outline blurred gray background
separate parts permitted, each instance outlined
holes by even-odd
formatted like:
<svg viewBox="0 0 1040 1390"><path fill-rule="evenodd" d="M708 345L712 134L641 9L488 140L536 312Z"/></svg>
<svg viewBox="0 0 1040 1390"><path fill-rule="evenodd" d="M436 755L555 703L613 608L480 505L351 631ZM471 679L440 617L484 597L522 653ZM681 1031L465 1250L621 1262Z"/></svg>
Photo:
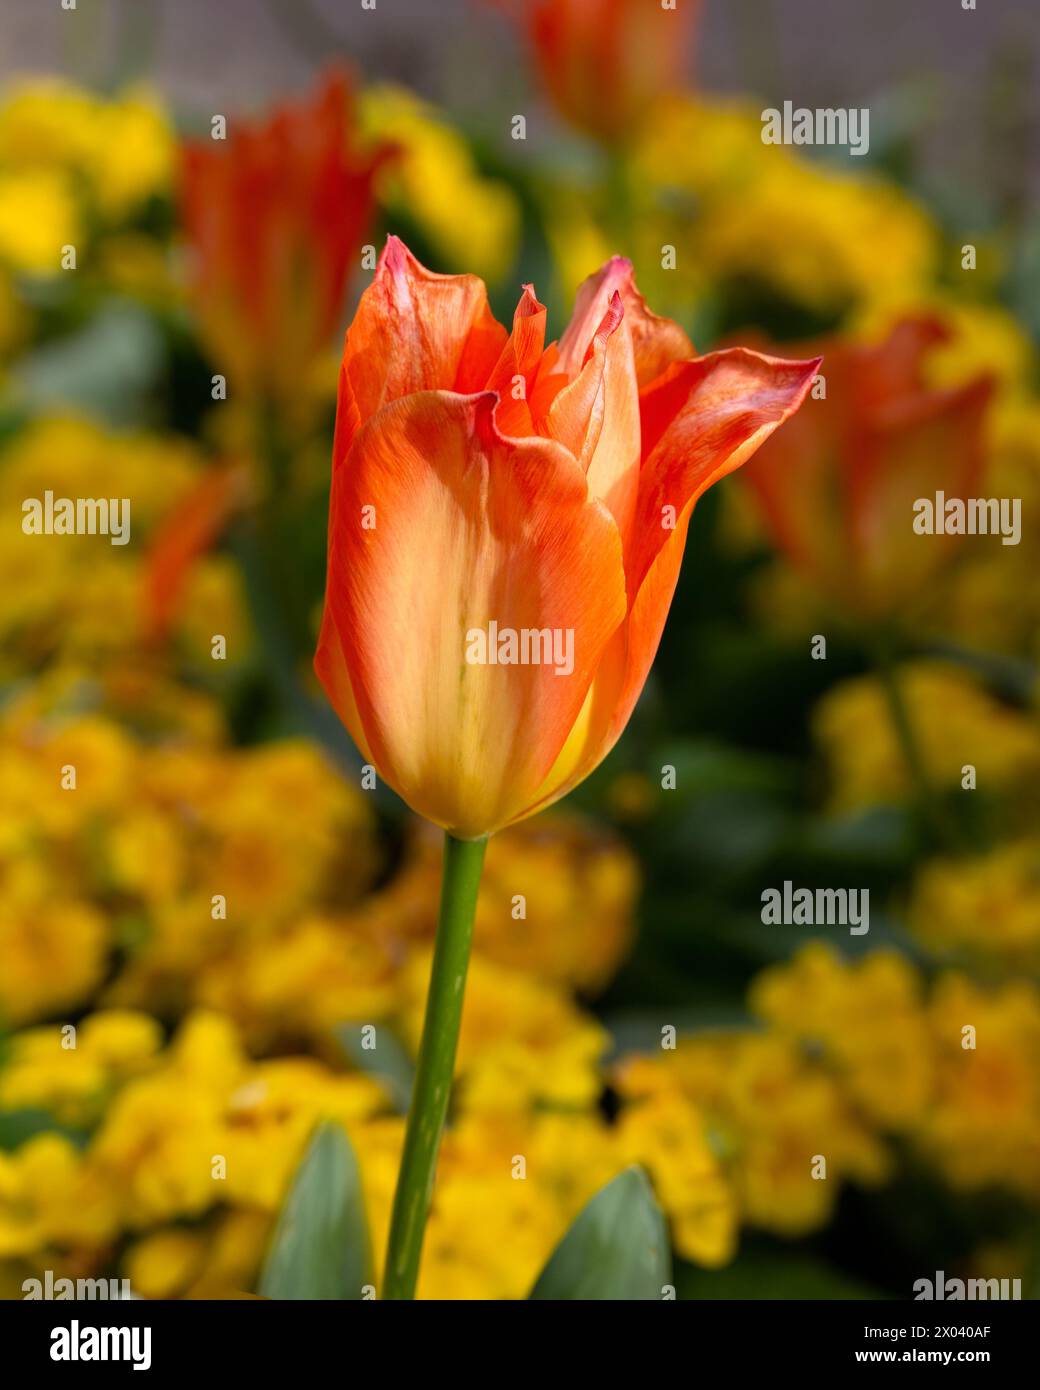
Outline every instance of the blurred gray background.
<svg viewBox="0 0 1040 1390"><path fill-rule="evenodd" d="M0 73L58 71L104 87L141 74L154 80L185 118L261 107L270 97L304 85L311 70L336 55L348 55L367 78L397 79L428 95L489 141L508 139L505 116L519 109L527 113L532 140L557 138L528 80L512 25L486 0L378 0L375 10L362 10L360 0L78 0L75 12L62 11L61 0L3 0ZM747 93L771 106L789 98L799 106L871 106L873 133L912 134L929 180L1003 204L1036 196L1040 158L1040 0L977 0L977 10L965 11L960 0L704 0L704 18L690 73L706 92Z"/></svg>

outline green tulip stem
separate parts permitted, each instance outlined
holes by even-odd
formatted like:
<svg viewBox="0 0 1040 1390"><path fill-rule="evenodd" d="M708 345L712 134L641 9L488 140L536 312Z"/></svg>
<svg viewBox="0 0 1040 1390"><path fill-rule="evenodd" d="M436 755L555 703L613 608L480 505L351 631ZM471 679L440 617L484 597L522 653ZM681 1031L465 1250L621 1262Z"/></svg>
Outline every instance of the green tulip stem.
<svg viewBox="0 0 1040 1390"><path fill-rule="evenodd" d="M477 898L487 840L461 841L446 833L438 924L422 1035L392 1213L384 1275L383 1298L395 1300L414 1299L426 1222L432 1197L440 1141L447 1113L459 1034Z"/></svg>

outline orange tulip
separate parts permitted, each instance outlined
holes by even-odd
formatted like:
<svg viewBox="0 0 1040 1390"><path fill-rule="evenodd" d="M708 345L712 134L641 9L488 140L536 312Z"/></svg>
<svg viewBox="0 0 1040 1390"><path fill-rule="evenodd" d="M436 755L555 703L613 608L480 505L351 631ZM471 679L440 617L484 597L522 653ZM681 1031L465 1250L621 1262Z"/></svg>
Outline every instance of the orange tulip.
<svg viewBox="0 0 1040 1390"><path fill-rule="evenodd" d="M205 139L187 144L183 154L180 212L190 245L193 301L207 349L234 393L266 398L292 410L317 356L326 349L340 320L351 267L371 214L373 174L385 151L361 153L353 146L353 100L346 76L335 70L328 74L310 99L280 107L265 122L235 124L226 140Z"/></svg>
<svg viewBox="0 0 1040 1390"><path fill-rule="evenodd" d="M654 0L522 0L535 63L543 84L559 112L576 127L610 143L633 135L659 96L682 86L691 35L696 23L700 0L678 0L675 10L665 9Z"/></svg>
<svg viewBox="0 0 1040 1390"><path fill-rule="evenodd" d="M826 396L810 400L793 424L765 446L743 476L778 547L829 601L872 623L889 618L920 595L955 554L959 536L915 534L915 502L943 493L949 498L969 498L978 483L983 465L983 426L993 383L983 377L957 389L929 389L923 376L927 353L948 336L938 321L924 318L903 320L879 346L836 339L798 350L823 353Z"/></svg>
<svg viewBox="0 0 1040 1390"><path fill-rule="evenodd" d="M345 339L334 450L326 602L315 666L326 693L367 760L414 809L458 838L476 839L551 804L592 771L621 734L651 667L675 586L693 504L710 485L740 465L800 405L819 363L786 361L737 348L697 358L681 328L650 313L635 286L630 263L617 257L581 286L572 320L558 343L544 348L546 310L526 286L509 333L491 316L484 285L477 277L439 275L424 269L395 237L390 239Z"/></svg>

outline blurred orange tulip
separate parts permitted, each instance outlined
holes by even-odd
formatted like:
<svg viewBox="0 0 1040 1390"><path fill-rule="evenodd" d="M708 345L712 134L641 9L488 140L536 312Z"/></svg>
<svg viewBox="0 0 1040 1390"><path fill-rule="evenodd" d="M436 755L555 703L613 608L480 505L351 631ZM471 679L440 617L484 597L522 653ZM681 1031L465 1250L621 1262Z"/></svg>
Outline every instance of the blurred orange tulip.
<svg viewBox="0 0 1040 1390"><path fill-rule="evenodd" d="M249 501L250 471L243 463L231 462L209 469L170 512L159 526L148 550L142 591L144 632L148 640L158 642L167 637L178 611L187 584L198 560L210 550L223 532L229 521Z"/></svg>
<svg viewBox="0 0 1040 1390"><path fill-rule="evenodd" d="M509 335L492 316L479 278L431 274L397 240L391 237L345 339L334 450L326 602L315 666L326 693L366 758L415 810L460 838L478 838L556 801L593 770L621 734L650 670L677 579L692 507L706 488L740 465L800 405L819 362L790 362L737 348L698 358L680 327L651 313L637 291L629 262L615 257L580 288L573 316L558 345L544 346L546 310L525 286Z"/></svg>
<svg viewBox="0 0 1040 1390"><path fill-rule="evenodd" d="M658 0L532 0L522 6L537 69L546 89L560 113L576 127L610 144L633 136L658 97L681 87L691 39L701 0L678 0L674 9L664 9Z"/></svg>
<svg viewBox="0 0 1040 1390"><path fill-rule="evenodd" d="M332 70L308 100L281 106L264 122L234 124L226 141L207 139L187 144L182 155L181 212L192 255L191 279L195 311L213 364L228 378L230 392L275 401L285 410L295 410L317 356L328 346L342 314L349 273L371 213L373 175L385 151L359 153L354 146L352 94L345 74Z"/></svg>
<svg viewBox="0 0 1040 1390"><path fill-rule="evenodd" d="M885 621L920 595L955 553L958 535L916 535L914 503L943 492L950 498L968 498L978 483L983 465L983 426L992 383L984 377L956 389L928 388L923 369L928 352L948 336L938 321L922 318L904 320L877 346L837 339L797 349L823 355L826 398L811 399L790 427L766 446L743 475L777 546L830 602L869 622Z"/></svg>

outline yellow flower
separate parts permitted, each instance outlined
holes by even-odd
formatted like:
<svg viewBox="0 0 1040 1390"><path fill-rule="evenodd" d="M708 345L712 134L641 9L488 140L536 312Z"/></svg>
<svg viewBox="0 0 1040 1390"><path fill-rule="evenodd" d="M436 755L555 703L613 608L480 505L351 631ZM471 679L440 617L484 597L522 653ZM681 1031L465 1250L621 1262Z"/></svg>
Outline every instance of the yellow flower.
<svg viewBox="0 0 1040 1390"><path fill-rule="evenodd" d="M125 91L112 101L98 103L96 110L96 131L88 167L94 198L103 217L113 220L122 218L151 196L168 191L172 179L177 149L176 136L164 111L153 94L147 88L135 87Z"/></svg>
<svg viewBox="0 0 1040 1390"><path fill-rule="evenodd" d="M86 904L50 895L31 905L14 903L0 914L0 957L4 961L0 979L0 1016L9 1024L16 1025L82 1002L103 978L108 952L107 928L102 915Z"/></svg>
<svg viewBox="0 0 1040 1390"><path fill-rule="evenodd" d="M117 1194L124 1224L131 1229L141 1229L172 1218L198 1216L224 1199L225 1186L220 1177L220 1159L226 1160L227 1127L224 1121L227 1097L246 1074L246 1063L230 1025L213 1015L195 1015L184 1024L161 1068L126 1085L115 1099L91 1145L91 1157Z"/></svg>
<svg viewBox="0 0 1040 1390"><path fill-rule="evenodd" d="M894 951L876 951L856 962L844 962L833 949L820 943L804 947L790 963L769 968L756 977L748 996L751 1009L781 1035L803 1045L833 1068L863 1113L882 1127L904 1128L913 1123L929 1100L932 1078L931 1053L919 978L911 965Z"/></svg>
<svg viewBox="0 0 1040 1390"><path fill-rule="evenodd" d="M204 1234L184 1229L170 1228L151 1233L135 1243L126 1254L125 1271L133 1293L147 1299L168 1299L181 1295L199 1271L207 1243Z"/></svg>
<svg viewBox="0 0 1040 1390"><path fill-rule="evenodd" d="M83 168L92 155L94 138L93 120L97 104L95 98L85 90L58 78L23 80L8 87L0 104L0 163L16 167Z"/></svg>
<svg viewBox="0 0 1040 1390"><path fill-rule="evenodd" d="M136 748L117 726L97 716L86 715L45 725L39 728L34 752L41 783L46 792L40 799L40 819L53 833L67 833L83 827L93 817L117 813L122 809L136 760Z"/></svg>
<svg viewBox="0 0 1040 1390"><path fill-rule="evenodd" d="M630 177L640 199L637 233L642 247L636 259L642 279L660 265L661 246L673 245L677 252L675 267L660 275L663 304L673 306L699 298L712 281L756 286L821 315L834 315L880 298L890 300L931 277L937 264L937 234L927 214L896 186L876 178L841 172L814 164L790 150L762 145L760 112L740 102L683 96L664 103L633 153Z"/></svg>
<svg viewBox="0 0 1040 1390"><path fill-rule="evenodd" d="M505 966L536 972L542 978L568 983L581 990L600 990L613 975L632 938L632 920L639 880L635 859L619 840L577 816L560 813L526 822L493 838L489 843L476 918L475 941L478 950Z"/></svg>
<svg viewBox="0 0 1040 1390"><path fill-rule="evenodd" d="M0 1255L29 1252L48 1240L107 1238L117 1230L144 1231L225 1208L245 1214L239 1227L219 1226L213 1244L182 1242L170 1231L160 1241L139 1243L131 1254L130 1276L138 1292L162 1297L195 1285L230 1284L244 1292L247 1279L245 1245L258 1257L262 1238L298 1164L308 1135L322 1118L353 1130L386 1105L381 1086L364 1074L336 1075L316 1059L301 1057L251 1063L230 1021L209 1012L190 1015L167 1050L158 1051L158 1025L145 1016L111 1012L92 1016L82 1026L78 1047L59 1062L60 1035L56 1026L15 1037L0 1104L47 1104L81 1122L93 1122L101 1102L108 1106L82 1160L64 1140L34 1141L10 1158L0 1158ZM62 1189L51 1214L25 1185L39 1172L44 1196L51 1180ZM71 1210L76 1197L86 1205L78 1218Z"/></svg>
<svg viewBox="0 0 1040 1390"><path fill-rule="evenodd" d="M161 1044L162 1031L158 1021L147 1015L130 1011L109 1010L92 1014L80 1025L78 1046L110 1071L122 1076L136 1071L154 1058Z"/></svg>
<svg viewBox="0 0 1040 1390"><path fill-rule="evenodd" d="M828 1221L842 1181L851 1179L868 1185L887 1176L887 1156L844 1100L836 1083L783 1038L738 1033L682 1039L675 1050L628 1060L618 1068L617 1084L627 1102L655 1103L664 1117L671 1117L680 1103L693 1112L706 1130L726 1177L735 1189L741 1220L781 1235L798 1236L820 1227ZM725 1232L725 1206L708 1205L707 1215L713 1220L707 1231ZM821 1158L826 1161L826 1181L817 1176ZM725 1259L720 1241L714 1263Z"/></svg>
<svg viewBox="0 0 1040 1390"><path fill-rule="evenodd" d="M132 504L132 536L136 541L153 528L189 489L203 468L202 459L194 446L187 441L140 432L115 432L73 415L58 415L39 419L16 436L7 446L2 482L4 501L19 504L25 497L42 496L43 489L51 488L56 496L130 496ZM98 537L62 537L71 546L81 545L92 555L97 548Z"/></svg>
<svg viewBox="0 0 1040 1390"><path fill-rule="evenodd" d="M753 177L767 167L779 151L762 149L760 115L747 104L728 99L676 95L662 102L632 153L633 170L641 182L682 191L708 203L739 195Z"/></svg>
<svg viewBox="0 0 1040 1390"><path fill-rule="evenodd" d="M391 210L401 208L415 222L441 258L446 271L467 269L490 281L498 280L513 266L520 227L519 208L514 194L506 184L483 177L476 168L465 139L432 107L407 90L390 84L368 88L360 98L360 114L363 133L374 141L386 141L397 147L397 156L387 161L377 181L378 195Z"/></svg>
<svg viewBox="0 0 1040 1390"><path fill-rule="evenodd" d="M700 1113L676 1090L658 1092L624 1109L619 1120L619 1146L627 1161L641 1163L648 1169L662 1207L670 1216L675 1247L681 1255L699 1264L713 1268L729 1263L736 1251L738 1212L736 1196L709 1144L706 1126Z"/></svg>
<svg viewBox="0 0 1040 1390"><path fill-rule="evenodd" d="M150 808L138 808L115 820L111 828L108 843L109 869L113 885L123 892L157 906L175 895L179 888L183 873L183 844L179 828L170 818Z"/></svg>
<svg viewBox="0 0 1040 1390"><path fill-rule="evenodd" d="M467 1168L454 1175L447 1161L444 1179L438 1185L434 1211L427 1227L418 1290L418 1297L454 1300L523 1298L528 1294L561 1229L552 1201L533 1183L513 1179L505 1160L490 1172Z"/></svg>
<svg viewBox="0 0 1040 1390"><path fill-rule="evenodd" d="M960 786L963 766L975 766L978 786L990 792L1020 790L1035 781L1040 769L1040 733L1029 719L994 699L974 676L959 668L942 662L919 662L901 667L898 674L911 721L929 777L937 788ZM904 758L893 730L891 717L879 679L869 676L845 682L829 691L813 712L813 732L829 766L832 809L849 812L874 803L903 799L911 790Z"/></svg>
<svg viewBox="0 0 1040 1390"><path fill-rule="evenodd" d="M888 1158L878 1142L860 1122L831 1078L808 1065L780 1039L747 1037L742 1042L733 1061L733 1075L727 1087L730 1112L737 1137L737 1181L748 1222L781 1234L797 1235L824 1225L831 1215L842 1180L851 1179L869 1187L888 1177ZM826 1161L826 1180L821 1179L820 1159Z"/></svg>
<svg viewBox="0 0 1040 1390"><path fill-rule="evenodd" d="M25 499L42 500L48 490L57 498L128 498L131 545L113 545L106 535L37 535L12 527L0 550L0 637L4 648L3 669L19 673L26 667L35 670L47 659L90 659L95 669L109 665L116 654L140 660L144 616L142 564L149 534L196 480L203 464L191 445L144 434L114 433L74 417L44 418L17 434L7 446L0 475L0 505L21 521Z"/></svg>
<svg viewBox="0 0 1040 1390"><path fill-rule="evenodd" d="M82 229L76 202L67 179L58 172L41 169L0 173L0 260L13 270L42 275L58 275L62 270L62 260L67 246L78 247Z"/></svg>
<svg viewBox="0 0 1040 1390"><path fill-rule="evenodd" d="M935 1103L923 1112L916 1138L923 1153L939 1166L952 1186L966 1191L1001 1185L1035 1202L1040 1195L1040 1170L1036 1161L1040 1148L1040 998L1035 987L1023 981L988 991L959 975L948 974L937 983L931 1004L930 1020L938 1064L938 1087Z"/></svg>
<svg viewBox="0 0 1040 1390"><path fill-rule="evenodd" d="M316 747L303 740L288 740L240 751L228 765L229 778L212 805L200 808L212 844L204 879L227 898L229 915L261 927L277 916L300 910L326 893L335 877L336 894L346 901L365 884L371 870L372 814L362 792L346 782ZM289 807L299 808L306 814L286 815Z"/></svg>
<svg viewBox="0 0 1040 1390"><path fill-rule="evenodd" d="M241 942L236 949L197 969L197 994L202 1003L235 1017L255 1047L268 1050L279 1037L326 1037L336 1024L387 1018L398 999L398 963L377 936L354 930L352 919L307 915L275 934L266 933L256 939Z"/></svg>
<svg viewBox="0 0 1040 1390"><path fill-rule="evenodd" d="M226 1198L237 1204L275 1212L302 1156L309 1135L320 1120L338 1121L349 1135L357 1122L369 1117L386 1103L379 1084L365 1076L334 1076L318 1061L303 1057L278 1059L254 1065L228 1099L223 1152L227 1159Z"/></svg>
<svg viewBox="0 0 1040 1390"><path fill-rule="evenodd" d="M12 1153L0 1153L0 1258L24 1255L52 1246L95 1247L107 1243L116 1230L113 1198L89 1161L81 1156L68 1140L56 1134L39 1134Z"/></svg>
<svg viewBox="0 0 1040 1390"><path fill-rule="evenodd" d="M134 87L109 100L57 78L24 80L11 86L0 103L0 164L8 167L54 171L77 176L101 216L110 220L125 217L147 198L168 189L173 171L176 149L175 133L154 95L144 88Z"/></svg>
<svg viewBox="0 0 1040 1390"><path fill-rule="evenodd" d="M707 209L697 237L704 268L716 277L761 283L781 295L820 314L840 312L878 295L887 295L931 277L936 263L936 236L928 217L895 186L875 179L824 170L768 150L769 165L737 196Z"/></svg>
<svg viewBox="0 0 1040 1390"><path fill-rule="evenodd" d="M915 886L909 914L911 926L920 939L941 954L962 955L978 960L995 960L1017 969L1036 970L1040 963L1040 844L1034 840L1005 845L968 860L938 860L923 867Z"/></svg>
<svg viewBox="0 0 1040 1390"><path fill-rule="evenodd" d="M161 1044L161 1027L148 1015L126 1011L110 1010L92 1014L78 1026L73 1046L68 1046L69 1039L57 1023L16 1033L10 1041L7 1062L0 1074L0 1109L41 1108L50 1111L57 1119L73 1125L90 1123L95 1118L113 1086L144 1069L154 1058Z"/></svg>

